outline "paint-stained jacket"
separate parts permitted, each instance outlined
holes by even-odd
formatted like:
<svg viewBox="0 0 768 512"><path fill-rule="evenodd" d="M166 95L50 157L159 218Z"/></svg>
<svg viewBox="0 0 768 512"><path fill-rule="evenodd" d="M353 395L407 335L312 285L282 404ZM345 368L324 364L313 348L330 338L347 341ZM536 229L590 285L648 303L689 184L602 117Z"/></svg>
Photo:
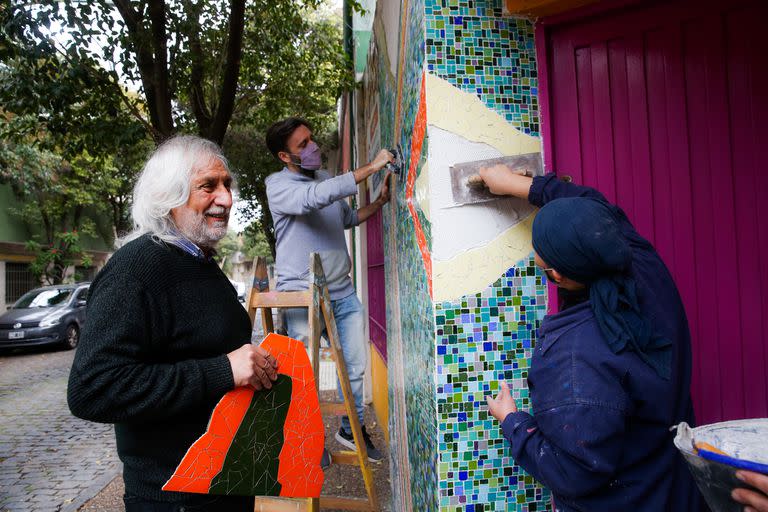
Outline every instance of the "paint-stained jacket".
<svg viewBox="0 0 768 512"><path fill-rule="evenodd" d="M615 512L619 510L636 511L699 511L699 495L688 469L674 446L670 427L682 421L693 424L693 412L689 389L691 369L690 336L683 306L671 276L657 253L641 243L642 239L628 221L621 227L633 249L632 273L637 285L641 309L656 330L673 341L672 375L669 381L661 378L633 352L611 353L587 301L545 318L540 328L528 378L533 415L521 411L507 416L502 425L503 433L512 445L513 457L518 464L553 492L557 511ZM606 198L593 189L562 182L550 176L534 178L528 201L539 207L554 199L574 196Z"/></svg>

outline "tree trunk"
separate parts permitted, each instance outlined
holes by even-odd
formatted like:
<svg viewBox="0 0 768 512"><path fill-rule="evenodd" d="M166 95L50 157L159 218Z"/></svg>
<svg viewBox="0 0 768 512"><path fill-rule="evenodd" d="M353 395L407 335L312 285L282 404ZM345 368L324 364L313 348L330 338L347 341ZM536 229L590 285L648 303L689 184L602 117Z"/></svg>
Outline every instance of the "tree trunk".
<svg viewBox="0 0 768 512"><path fill-rule="evenodd" d="M256 201L261 207L261 215L259 221L261 228L265 235L270 248L271 253L274 260L276 257L276 240L273 229L273 220L268 206L268 200L266 192L266 187L262 182L259 185L255 187L255 197Z"/></svg>
<svg viewBox="0 0 768 512"><path fill-rule="evenodd" d="M142 14L137 12L129 0L114 0L115 5L124 21L130 37L132 49L135 54L152 126L156 130L151 134L157 143L170 136L174 130L172 115L168 75L166 18L165 5L162 0L150 0L149 11L151 30L149 31L144 27Z"/></svg>
<svg viewBox="0 0 768 512"><path fill-rule="evenodd" d="M236 93L240 69L245 12L245 0L230 0L229 34L224 72L224 76L217 103L218 107L211 126L208 132L202 135L220 145L222 144L230 121L234 111Z"/></svg>

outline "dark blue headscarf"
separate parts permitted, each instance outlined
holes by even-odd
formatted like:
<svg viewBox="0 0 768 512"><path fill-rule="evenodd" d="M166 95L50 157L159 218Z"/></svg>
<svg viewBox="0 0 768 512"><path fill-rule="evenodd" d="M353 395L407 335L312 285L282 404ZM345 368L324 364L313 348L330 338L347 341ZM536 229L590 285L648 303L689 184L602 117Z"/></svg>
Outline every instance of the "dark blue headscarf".
<svg viewBox="0 0 768 512"><path fill-rule="evenodd" d="M651 327L642 314L639 306L635 280L631 277L632 249L622 232L620 223L625 219L624 213L618 208L598 199L577 197L557 199L546 204L538 213L533 224L533 247L542 260L563 275L588 287L590 304L602 332L610 349L615 353L628 349L635 352L661 376L668 379L671 371L671 342L665 338L654 336Z"/></svg>

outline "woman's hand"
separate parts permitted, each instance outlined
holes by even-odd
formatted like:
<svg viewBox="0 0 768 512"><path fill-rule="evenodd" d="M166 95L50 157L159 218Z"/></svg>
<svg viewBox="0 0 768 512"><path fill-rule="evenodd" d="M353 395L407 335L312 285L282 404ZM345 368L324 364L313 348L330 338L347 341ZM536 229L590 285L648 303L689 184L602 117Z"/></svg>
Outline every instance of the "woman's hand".
<svg viewBox="0 0 768 512"><path fill-rule="evenodd" d="M486 397L488 407L490 414L496 418L499 422L503 422L504 420L510 413L517 412L517 408L514 399L511 395L508 385L505 381L500 381L501 390L495 399L490 396Z"/></svg>
<svg viewBox="0 0 768 512"><path fill-rule="evenodd" d="M759 473L748 471L737 471L736 476L742 481L758 489L763 492L758 492L742 488L737 488L732 491L732 498L739 503L746 505L745 512L768 512L768 475L764 475Z"/></svg>
<svg viewBox="0 0 768 512"><path fill-rule="evenodd" d="M499 195L510 195L526 199L532 182L532 178L526 176L526 169L513 169L503 164L498 164L488 167L480 168L479 173L491 193Z"/></svg>

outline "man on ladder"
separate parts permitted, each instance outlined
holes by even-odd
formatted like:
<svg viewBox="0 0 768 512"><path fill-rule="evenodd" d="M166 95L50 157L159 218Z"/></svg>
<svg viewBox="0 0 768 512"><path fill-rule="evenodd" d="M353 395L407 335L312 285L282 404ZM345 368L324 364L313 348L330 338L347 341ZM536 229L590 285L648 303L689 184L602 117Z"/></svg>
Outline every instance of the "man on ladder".
<svg viewBox="0 0 768 512"><path fill-rule="evenodd" d="M364 385L363 381L367 355L367 345L364 338L364 315L363 308L355 293L349 273L351 267L344 231L365 221L389 200L389 174L385 179L378 200L357 210L352 210L344 199L357 193L357 184L395 160L394 156L386 150L380 151L372 162L356 170L334 177L320 168L322 164L320 149L312 139L311 126L301 118L288 118L272 125L266 132L266 144L273 155L286 165L282 171L269 176L266 181L267 195L275 230L277 291L302 291L308 288L309 254L316 251L321 257L341 345L358 416L362 426L364 407ZM284 309L284 318L288 335L307 344L309 331L308 313L305 308ZM352 450L356 449L348 418L344 416L335 438L343 445ZM364 427L362 431L370 461L379 461L384 457L374 445ZM331 462L325 453L322 460L325 468Z"/></svg>

